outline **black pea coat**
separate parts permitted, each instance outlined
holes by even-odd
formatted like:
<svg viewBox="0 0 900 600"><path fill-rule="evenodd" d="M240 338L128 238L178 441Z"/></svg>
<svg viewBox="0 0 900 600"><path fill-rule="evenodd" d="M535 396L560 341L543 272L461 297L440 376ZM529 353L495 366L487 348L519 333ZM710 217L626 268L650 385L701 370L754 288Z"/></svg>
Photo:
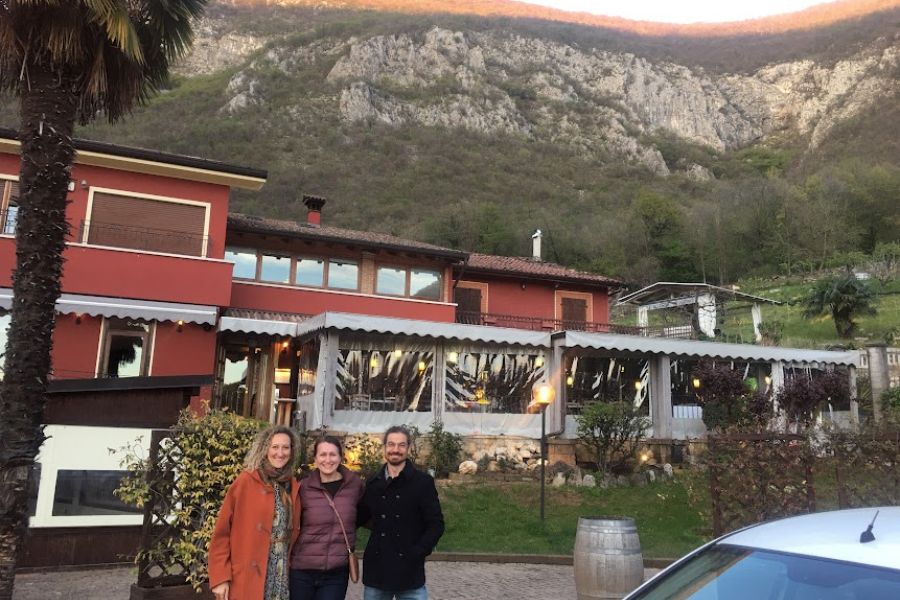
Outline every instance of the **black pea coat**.
<svg viewBox="0 0 900 600"><path fill-rule="evenodd" d="M415 468L408 460L406 465L396 478L387 481L383 468L366 482L365 492L360 502L357 515L359 524L371 524L371 534L365 550L363 566L363 585L386 591L396 592L417 589L425 584L425 557L431 553L444 531L444 521L434 480L431 476Z"/></svg>

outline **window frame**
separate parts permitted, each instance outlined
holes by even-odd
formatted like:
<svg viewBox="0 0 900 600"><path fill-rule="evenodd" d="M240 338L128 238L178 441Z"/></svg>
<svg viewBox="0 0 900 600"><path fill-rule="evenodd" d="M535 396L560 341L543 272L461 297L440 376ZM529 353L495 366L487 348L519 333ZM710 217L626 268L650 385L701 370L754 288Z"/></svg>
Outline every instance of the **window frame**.
<svg viewBox="0 0 900 600"><path fill-rule="evenodd" d="M13 184L18 184L20 180L16 177L6 176L0 176L0 235L9 236L14 237L16 232L15 226L11 231L7 231L9 219L8 211L12 198L12 194ZM19 206L19 198L18 194L14 205ZM15 222L18 223L18 214ZM18 193L21 194L21 188Z"/></svg>
<svg viewBox="0 0 900 600"><path fill-rule="evenodd" d="M293 267L292 272L293 284L300 287L308 287L320 289L326 289L327 275L329 259L325 257L320 257L309 255L297 255L293 257ZM321 283L317 285L308 283L297 283L297 272L298 266L302 260L317 261L321 261L322 265L321 278Z"/></svg>
<svg viewBox="0 0 900 600"><path fill-rule="evenodd" d="M255 249L236 246L226 246L225 251L226 257L223 259L227 262L230 262L227 257L227 252L253 254L255 258L254 269L254 273L252 278L239 277L235 277L234 272L234 266L232 269L232 279L236 279L242 281L254 281L259 280L260 268L260 255L259 251ZM231 264L235 266L237 263L232 262Z"/></svg>
<svg viewBox="0 0 900 600"><path fill-rule="evenodd" d="M374 290L377 295L399 297L409 297L410 287L410 268L404 266L387 263L379 263L375 265L375 281ZM403 286L403 292L399 294L379 291L379 276L381 269L390 269L402 272L404 281Z"/></svg>
<svg viewBox="0 0 900 600"><path fill-rule="evenodd" d="M294 255L272 251L257 251L257 273L256 280L262 283L281 285L294 285L295 273L294 273L296 261ZM288 273L287 281L277 281L262 278L264 262L266 256L278 258L283 258L288 259Z"/></svg>
<svg viewBox="0 0 900 600"><path fill-rule="evenodd" d="M152 357L155 343L156 321L147 322L141 319L132 319L112 317L104 317L101 329L95 378L109 379L108 368L109 355L111 347L111 335L121 335L129 337L139 337L143 339L141 364L139 377L150 376L152 371ZM135 321L147 325L148 329L142 332L123 329L113 329L111 323L114 319L121 321Z"/></svg>
<svg viewBox="0 0 900 600"><path fill-rule="evenodd" d="M94 207L94 198L97 193L135 199L193 206L199 206L204 208L204 221L200 254L196 258L208 258L210 247L210 225L212 206L211 202L205 202L168 196L162 196L118 189L90 186L88 194L88 199L84 219L88 226L82 227L80 240L81 244L103 246L102 244L91 244L89 240ZM136 252L176 254L180 256L193 256L195 255L176 252L153 250L145 250L138 248L130 248L118 246L110 246L108 247L122 248Z"/></svg>
<svg viewBox="0 0 900 600"><path fill-rule="evenodd" d="M358 292L360 291L361 277L362 268L361 267L361 261L350 259L333 259L329 257L325 259L326 261L325 284L326 289L343 291ZM331 283L331 267L334 262L354 265L356 269L356 283L354 288L333 286Z"/></svg>

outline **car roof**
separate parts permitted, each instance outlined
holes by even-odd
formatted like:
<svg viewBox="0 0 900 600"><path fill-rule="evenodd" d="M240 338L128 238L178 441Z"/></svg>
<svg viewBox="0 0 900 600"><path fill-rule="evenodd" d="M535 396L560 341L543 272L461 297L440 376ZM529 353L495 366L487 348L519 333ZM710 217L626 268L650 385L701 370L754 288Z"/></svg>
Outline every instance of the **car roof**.
<svg viewBox="0 0 900 600"><path fill-rule="evenodd" d="M900 569L900 507L874 507L824 512L797 516L752 526L720 538L717 543L811 556L896 569ZM860 534L864 532L878 511L878 515L873 527L874 541L860 544Z"/></svg>

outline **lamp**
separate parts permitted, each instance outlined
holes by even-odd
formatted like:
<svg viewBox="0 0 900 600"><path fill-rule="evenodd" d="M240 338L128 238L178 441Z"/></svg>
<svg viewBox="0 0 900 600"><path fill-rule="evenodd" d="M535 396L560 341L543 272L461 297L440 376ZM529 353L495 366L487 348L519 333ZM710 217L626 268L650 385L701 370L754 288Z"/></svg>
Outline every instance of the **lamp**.
<svg viewBox="0 0 900 600"><path fill-rule="evenodd" d="M178 320L176 326L176 328L177 332L181 332L183 331L184 321L182 320Z"/></svg>
<svg viewBox="0 0 900 600"><path fill-rule="evenodd" d="M542 522L544 521L545 509L545 474L547 453L546 446L546 409L553 401L555 397L555 390L553 386L546 382L542 382L532 387L532 402L536 404L539 408L541 413L541 477L540 500L540 517Z"/></svg>
<svg viewBox="0 0 900 600"><path fill-rule="evenodd" d="M534 361L534 365L537 369L544 366L544 357L542 356L537 356Z"/></svg>
<svg viewBox="0 0 900 600"><path fill-rule="evenodd" d="M699 389L701 386L701 382L699 378L695 376L692 380L692 385L695 389Z"/></svg>
<svg viewBox="0 0 900 600"><path fill-rule="evenodd" d="M772 380L771 376L767 375L764 377L764 381L767 386L771 384Z"/></svg>
<svg viewBox="0 0 900 600"><path fill-rule="evenodd" d="M419 361L417 365L417 369L419 373L420 374L424 373L427 367L425 361Z"/></svg>
<svg viewBox="0 0 900 600"><path fill-rule="evenodd" d="M642 383L640 380L636 380L634 383L634 387L636 391L640 391L642 387Z"/></svg>

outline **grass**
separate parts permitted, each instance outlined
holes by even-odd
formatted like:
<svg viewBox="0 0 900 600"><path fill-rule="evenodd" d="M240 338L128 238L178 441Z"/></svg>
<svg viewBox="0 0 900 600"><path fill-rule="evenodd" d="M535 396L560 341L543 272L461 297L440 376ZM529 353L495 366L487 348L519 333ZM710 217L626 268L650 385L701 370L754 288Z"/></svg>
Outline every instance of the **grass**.
<svg viewBox="0 0 900 600"><path fill-rule="evenodd" d="M654 558L669 558L681 556L706 540L703 522L697 511L690 506L686 484L686 474L671 481L659 482L643 487L620 487L608 489L573 487L556 488L548 486L546 490L545 521L542 525L539 515L540 487L538 482L492 482L480 480L449 483L438 487L447 528L436 551L462 552L572 555L579 516L620 515L632 517L636 522L644 556ZM365 530L361 530L362 537L357 547L364 547Z"/></svg>

